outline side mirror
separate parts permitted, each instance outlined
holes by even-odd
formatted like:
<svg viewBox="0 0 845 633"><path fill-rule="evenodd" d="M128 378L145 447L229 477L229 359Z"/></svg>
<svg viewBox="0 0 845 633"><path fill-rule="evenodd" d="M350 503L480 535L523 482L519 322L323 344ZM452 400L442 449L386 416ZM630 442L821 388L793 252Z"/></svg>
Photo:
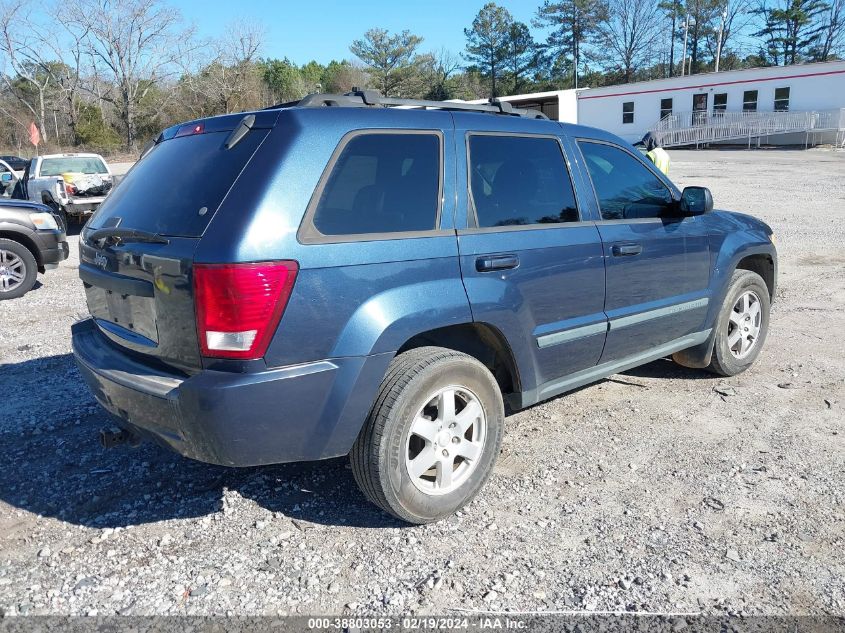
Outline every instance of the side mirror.
<svg viewBox="0 0 845 633"><path fill-rule="evenodd" d="M13 180L13 176L11 173L7 172L3 172L0 176L0 181L4 183L8 183L12 181Z"/></svg>
<svg viewBox="0 0 845 633"><path fill-rule="evenodd" d="M713 211L713 202L712 195L709 189L705 187L691 186L685 188L682 193L680 204L681 213L689 216L700 215Z"/></svg>

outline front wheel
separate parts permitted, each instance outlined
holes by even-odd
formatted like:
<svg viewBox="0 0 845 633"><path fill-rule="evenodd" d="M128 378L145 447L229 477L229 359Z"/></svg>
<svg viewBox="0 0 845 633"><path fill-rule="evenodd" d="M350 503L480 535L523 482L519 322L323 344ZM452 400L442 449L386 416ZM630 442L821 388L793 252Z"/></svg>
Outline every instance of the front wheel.
<svg viewBox="0 0 845 633"><path fill-rule="evenodd" d="M770 300L768 289L762 278L756 273L746 270L736 270L733 274L724 303L717 319L713 354L708 370L723 376L733 376L746 370L755 362L763 346L769 326Z"/></svg>
<svg viewBox="0 0 845 633"><path fill-rule="evenodd" d="M34 286L37 275L37 263L31 252L23 245L15 241L7 239L0 239L0 300L19 298Z"/></svg>
<svg viewBox="0 0 845 633"><path fill-rule="evenodd" d="M465 354L442 348L423 347L398 355L391 363L372 410L351 451L352 470L357 483L369 500L389 513L407 522L419 524L435 521L450 515L470 502L489 477L500 447L504 423L504 409L501 392L491 372L477 360Z"/></svg>

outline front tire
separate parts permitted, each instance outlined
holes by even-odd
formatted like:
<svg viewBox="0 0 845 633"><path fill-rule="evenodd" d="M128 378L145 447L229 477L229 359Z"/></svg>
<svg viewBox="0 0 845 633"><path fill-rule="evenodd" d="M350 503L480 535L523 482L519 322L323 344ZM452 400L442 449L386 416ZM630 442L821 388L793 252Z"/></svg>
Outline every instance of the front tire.
<svg viewBox="0 0 845 633"><path fill-rule="evenodd" d="M746 270L734 270L725 300L717 320L713 354L708 370L722 376L734 376L748 369L757 359L765 341L769 325L770 305L769 291L763 279L756 273Z"/></svg>
<svg viewBox="0 0 845 633"><path fill-rule="evenodd" d="M14 299L22 296L34 286L37 275L37 262L31 252L23 245L15 241L7 239L0 239L0 300Z"/></svg>
<svg viewBox="0 0 845 633"><path fill-rule="evenodd" d="M438 347L422 347L399 355L391 362L371 412L350 453L353 473L358 485L370 501L401 520L416 524L428 523L447 517L470 502L488 479L499 451L504 427L504 408L500 389L489 370L477 360L465 354Z"/></svg>

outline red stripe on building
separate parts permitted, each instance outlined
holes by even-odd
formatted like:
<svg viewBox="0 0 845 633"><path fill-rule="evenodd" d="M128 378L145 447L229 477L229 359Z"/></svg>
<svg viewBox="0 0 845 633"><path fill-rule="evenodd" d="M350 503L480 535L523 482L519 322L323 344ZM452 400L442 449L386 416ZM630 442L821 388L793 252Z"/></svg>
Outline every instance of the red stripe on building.
<svg viewBox="0 0 845 633"><path fill-rule="evenodd" d="M823 76L841 74L845 74L845 70L831 71L817 73L782 76L749 80L742 80L704 84L670 88L654 89L638 91L616 93L603 95L583 96L578 96L578 100L596 99L601 98L626 96L684 90L748 83L748 84L769 81L779 81L796 78L818 77Z"/></svg>

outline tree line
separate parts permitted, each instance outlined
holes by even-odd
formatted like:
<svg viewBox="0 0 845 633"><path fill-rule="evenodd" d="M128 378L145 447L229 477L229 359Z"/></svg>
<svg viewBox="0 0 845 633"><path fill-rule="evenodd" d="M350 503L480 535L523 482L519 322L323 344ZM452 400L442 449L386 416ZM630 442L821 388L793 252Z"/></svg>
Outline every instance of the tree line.
<svg viewBox="0 0 845 633"><path fill-rule="evenodd" d="M423 37L406 30L396 33L375 27L351 42L349 59L299 65L290 60L262 57L266 34L258 23L239 21L217 39L202 39L165 0L70 0L39 10L26 0L0 0L4 20L0 28L0 147L19 153L31 153L28 128L32 121L38 128L44 148L85 148L103 152L134 151L163 128L180 121L293 101L313 92L346 92L355 87L372 87L389 96L436 99L476 99L528 92L605 85L711 71L837 59L845 44L845 0L543 0L529 25L514 19L506 8L489 1L463 30L466 42L464 51L425 51Z"/></svg>

